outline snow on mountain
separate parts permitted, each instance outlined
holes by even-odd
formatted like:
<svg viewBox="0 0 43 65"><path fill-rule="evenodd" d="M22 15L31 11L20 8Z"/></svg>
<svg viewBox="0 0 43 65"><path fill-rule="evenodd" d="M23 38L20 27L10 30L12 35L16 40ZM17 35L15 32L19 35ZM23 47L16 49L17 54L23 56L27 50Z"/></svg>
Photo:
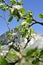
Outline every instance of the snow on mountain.
<svg viewBox="0 0 43 65"><path fill-rule="evenodd" d="M34 33L32 38L28 44L25 50L31 49L37 47L39 49L43 49L43 35L35 33ZM19 33L17 33L17 37L19 37L15 39L15 44L20 44L22 47L22 49L25 45L27 41L26 37L25 39L21 37ZM8 53L8 45L5 44L9 41L8 40L4 42L6 43L2 46L4 51L6 52L7 51ZM4 34L0 36L0 42L3 42L4 38L5 40L5 35L9 34L7 33L9 32L5 33ZM14 36L16 32L12 34L14 35L12 36ZM9 42L9 44L10 44L10 43Z"/></svg>

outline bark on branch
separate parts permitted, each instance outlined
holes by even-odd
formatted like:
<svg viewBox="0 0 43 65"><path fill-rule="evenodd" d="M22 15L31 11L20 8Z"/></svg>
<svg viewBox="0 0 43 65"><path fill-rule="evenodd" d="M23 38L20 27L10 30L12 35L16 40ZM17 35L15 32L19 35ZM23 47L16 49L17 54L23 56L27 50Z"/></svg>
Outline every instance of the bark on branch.
<svg viewBox="0 0 43 65"><path fill-rule="evenodd" d="M30 27L34 25L35 24L39 24L43 26L43 22L40 22L34 19L32 19L33 23L32 23L27 27Z"/></svg>

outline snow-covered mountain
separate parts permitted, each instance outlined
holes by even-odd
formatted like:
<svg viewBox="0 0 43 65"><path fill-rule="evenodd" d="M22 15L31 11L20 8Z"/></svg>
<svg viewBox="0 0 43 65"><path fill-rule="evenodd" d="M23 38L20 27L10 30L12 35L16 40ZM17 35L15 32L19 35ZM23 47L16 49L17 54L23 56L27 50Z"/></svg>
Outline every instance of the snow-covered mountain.
<svg viewBox="0 0 43 65"><path fill-rule="evenodd" d="M27 49L33 48L37 47L39 49L43 49L43 35L34 33L33 36L33 37L29 43L28 44Z"/></svg>

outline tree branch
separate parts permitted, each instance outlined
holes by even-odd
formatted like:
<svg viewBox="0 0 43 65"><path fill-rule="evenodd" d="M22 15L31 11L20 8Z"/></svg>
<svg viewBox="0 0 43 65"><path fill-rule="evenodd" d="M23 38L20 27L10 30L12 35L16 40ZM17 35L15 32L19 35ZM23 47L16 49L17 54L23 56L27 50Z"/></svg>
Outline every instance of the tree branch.
<svg viewBox="0 0 43 65"><path fill-rule="evenodd" d="M33 21L35 21L28 25L28 27L34 26L32 25L37 24L43 25L43 22L40 22L34 19L31 20Z"/></svg>
<svg viewBox="0 0 43 65"><path fill-rule="evenodd" d="M43 22L40 22L36 20L34 18L31 20L35 22L36 25L36 23L42 25L43 25Z"/></svg>
<svg viewBox="0 0 43 65"><path fill-rule="evenodd" d="M25 49L30 41L29 37L28 35L27 42L24 47L24 49Z"/></svg>
<svg viewBox="0 0 43 65"><path fill-rule="evenodd" d="M30 27L34 25L34 24L38 24L34 22L29 25L27 26Z"/></svg>
<svg viewBox="0 0 43 65"><path fill-rule="evenodd" d="M33 18L32 21L35 21L28 26L29 27L30 27L35 24L38 24L43 25L43 22L40 22L38 21ZM27 17L20 17L23 19L27 19Z"/></svg>
<svg viewBox="0 0 43 65"><path fill-rule="evenodd" d="M28 39L26 45L24 46L24 50L25 49L30 41L30 39Z"/></svg>

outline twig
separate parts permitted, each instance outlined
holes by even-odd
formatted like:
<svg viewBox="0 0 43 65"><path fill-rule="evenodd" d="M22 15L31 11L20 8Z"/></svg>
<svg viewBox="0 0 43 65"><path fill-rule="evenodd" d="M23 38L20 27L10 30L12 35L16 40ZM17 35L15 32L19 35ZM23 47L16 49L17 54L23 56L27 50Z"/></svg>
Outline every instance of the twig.
<svg viewBox="0 0 43 65"><path fill-rule="evenodd" d="M28 28L34 25L34 24L38 24L34 22L32 23L29 25L28 24Z"/></svg>

